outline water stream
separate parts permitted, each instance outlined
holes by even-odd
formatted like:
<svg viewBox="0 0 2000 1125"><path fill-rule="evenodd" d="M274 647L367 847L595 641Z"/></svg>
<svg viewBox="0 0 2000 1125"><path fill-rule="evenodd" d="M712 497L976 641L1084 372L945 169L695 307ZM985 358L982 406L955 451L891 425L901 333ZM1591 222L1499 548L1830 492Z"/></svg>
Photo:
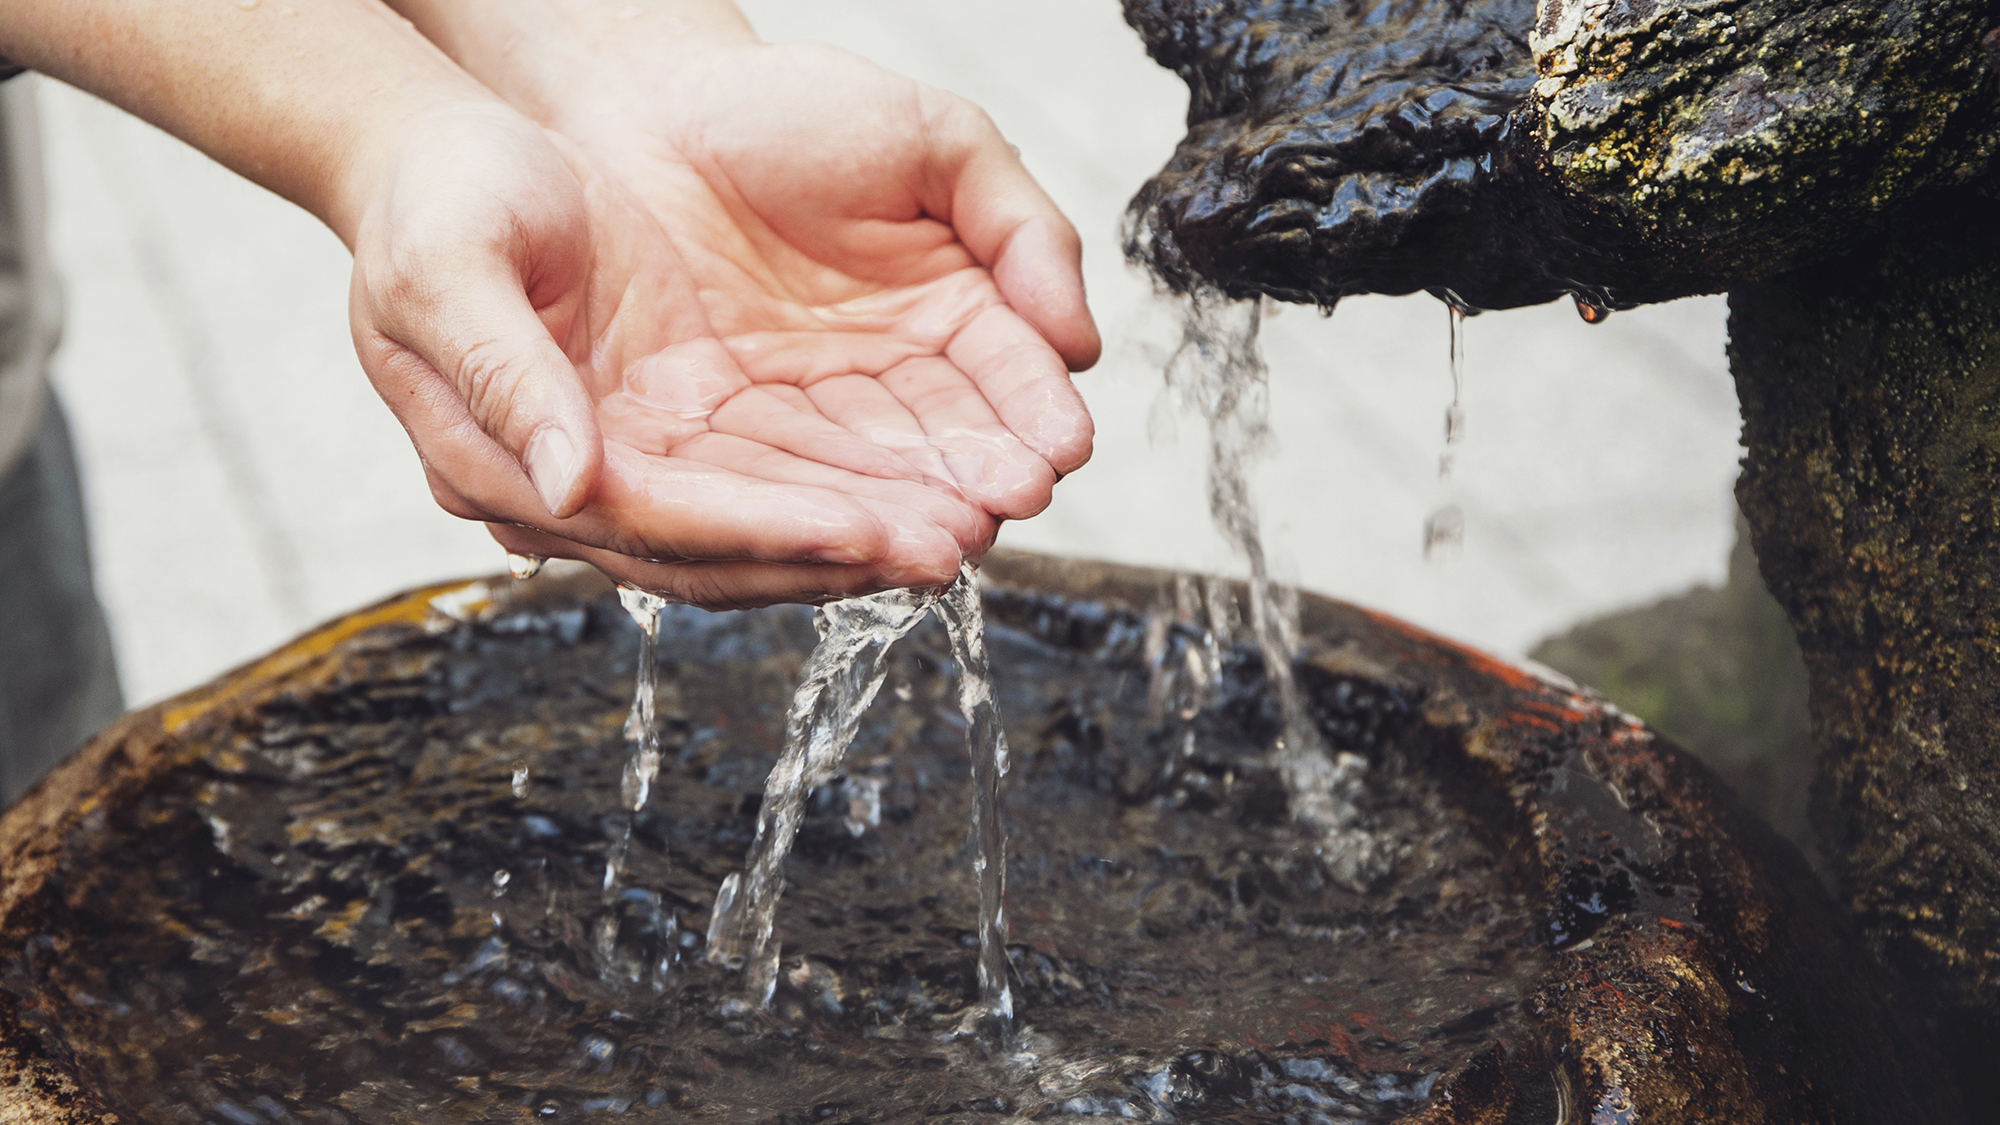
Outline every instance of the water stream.
<svg viewBox="0 0 2000 1125"><path fill-rule="evenodd" d="M1168 389L1181 403L1196 406L1207 421L1209 437L1209 507L1216 527L1248 567L1248 613L1251 632L1262 655L1267 681L1281 708L1284 729L1272 748L1273 762L1286 780L1292 816L1321 834L1320 854L1338 879L1362 887L1394 863L1361 824L1355 801L1367 762L1355 754L1331 752L1305 705L1291 666L1298 636L1296 592L1271 581L1258 515L1249 487L1249 469L1269 449L1269 372L1258 343L1263 310L1257 300L1233 301L1216 292L1196 291L1182 307L1182 341L1165 369ZM1209 598L1209 634L1227 633L1228 614L1217 616L1218 598Z"/></svg>
<svg viewBox="0 0 2000 1125"><path fill-rule="evenodd" d="M1449 491L1455 466L1455 447L1465 436L1465 414L1462 402L1464 370L1464 340L1467 309L1462 303L1446 300L1449 322L1449 369L1452 391L1451 401L1446 410L1444 424L1444 449L1439 458L1438 479L1446 494L1442 503L1426 517L1424 526L1423 555L1427 562L1447 562L1457 557L1463 546L1464 514L1462 506L1450 498Z"/></svg>
<svg viewBox="0 0 2000 1125"><path fill-rule="evenodd" d="M766 782L754 840L742 871L726 877L717 893L708 934L708 960L745 971L746 992L756 1007L768 1004L776 984L782 946L774 938L775 917L784 886L784 867L801 823L808 794L834 777L887 674L887 651L936 607L946 624L959 673L959 703L965 718L975 791L973 826L980 906L978 967L982 1010L1011 1019L1012 1003L1006 977L1005 928L1001 902L1004 885L1004 830L998 811L998 780L1006 771L1006 747L993 698L974 571L966 565L958 581L945 591L894 590L823 606L814 617L821 639L807 662L788 715L784 749Z"/></svg>
<svg viewBox="0 0 2000 1125"><path fill-rule="evenodd" d="M618 592L621 605L639 628L641 640L634 684L633 702L622 732L632 748L621 776L620 795L623 812L616 829L617 835L608 852L601 889L607 902L614 899L621 885L625 860L629 849L633 817L645 807L661 764L655 706L658 671L657 644L661 611L668 605L665 599L645 591L621 586ZM525 772L515 784L517 794L526 787Z"/></svg>
<svg viewBox="0 0 2000 1125"><path fill-rule="evenodd" d="M976 849L973 865L977 877L980 915L978 928L979 960L977 968L981 1009L1007 1021L1013 1017L1012 995L1007 978L1006 926L1004 912L1005 866L1005 830L999 810L999 783L1008 771L1008 751L994 692L979 591L969 566L937 603L958 669L958 703L965 721L975 798L972 830Z"/></svg>

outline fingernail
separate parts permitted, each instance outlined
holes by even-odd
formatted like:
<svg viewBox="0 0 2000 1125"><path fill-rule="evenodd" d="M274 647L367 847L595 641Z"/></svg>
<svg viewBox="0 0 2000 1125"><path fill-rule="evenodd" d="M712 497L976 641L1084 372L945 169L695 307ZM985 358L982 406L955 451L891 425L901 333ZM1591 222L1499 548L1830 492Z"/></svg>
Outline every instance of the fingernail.
<svg viewBox="0 0 2000 1125"><path fill-rule="evenodd" d="M548 425L537 431L527 447L525 460L528 474L542 501L552 516L559 516L574 487L578 462L576 445L567 432L555 425Z"/></svg>

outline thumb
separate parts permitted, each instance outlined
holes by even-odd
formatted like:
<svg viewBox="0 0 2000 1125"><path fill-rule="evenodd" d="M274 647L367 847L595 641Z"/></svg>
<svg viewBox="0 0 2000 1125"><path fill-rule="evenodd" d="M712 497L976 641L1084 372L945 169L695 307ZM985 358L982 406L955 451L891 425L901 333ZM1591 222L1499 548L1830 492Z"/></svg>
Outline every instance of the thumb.
<svg viewBox="0 0 2000 1125"><path fill-rule="evenodd" d="M513 459L551 517L568 518L586 506L602 469L603 450L591 399L577 371L531 303L521 279L511 265L503 261L452 270L449 278L429 277L426 284L395 286L389 293L367 295L380 312L381 334L421 363L384 365L393 380L396 370L447 383L477 429ZM511 506L499 492L518 493L516 488L495 489L497 482L455 481L455 485L501 510ZM425 389L412 386L395 388L407 394L422 394Z"/></svg>

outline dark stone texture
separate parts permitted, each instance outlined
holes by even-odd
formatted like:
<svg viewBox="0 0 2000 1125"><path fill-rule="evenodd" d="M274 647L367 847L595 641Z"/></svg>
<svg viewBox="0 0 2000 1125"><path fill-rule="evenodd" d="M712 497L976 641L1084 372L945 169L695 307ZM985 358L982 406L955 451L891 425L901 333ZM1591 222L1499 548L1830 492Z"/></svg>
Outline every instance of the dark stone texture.
<svg viewBox="0 0 2000 1125"><path fill-rule="evenodd" d="M1593 619L1536 646L1530 657L1595 688L1715 770L1743 801L1823 869L1818 842L1808 820L1808 796L1817 761L1808 708L1808 675L1789 621L1764 584L1741 517L1724 586L1702 587L1651 604Z"/></svg>
<svg viewBox="0 0 2000 1125"><path fill-rule="evenodd" d="M1737 495L1752 526L1765 580L1789 612L1810 670L1816 734L1824 752L1818 813L1842 873L1843 895L1882 956L1934 990L1960 1023L1950 1038L1971 1064L1967 1074L1995 1093L1991 1054L2000 1044L2000 229L1987 199L1964 196L1914 215L1839 262L1742 288L1731 295L1731 348L1749 452Z"/></svg>
<svg viewBox="0 0 2000 1125"><path fill-rule="evenodd" d="M1230 294L1329 305L1348 293L1434 291L1482 308L1511 308L1573 293L1600 307L1622 307L1723 289L1822 257L1874 229L1911 199L1982 176L1993 160L2000 108L1981 42L2000 14L1994 0L1885 3L1875 0L1124 0L1155 58L1184 76L1191 90L1188 136L1166 168L1133 200L1129 252L1177 292L1205 284Z"/></svg>
<svg viewBox="0 0 2000 1125"><path fill-rule="evenodd" d="M1930 1043L1801 862L1697 764L1601 701L1353 606L1304 598L1298 680L1330 745L1362 759L1355 831L1392 846L1392 865L1363 887L1329 885L1322 840L1300 840L1264 750L1281 724L1252 645L1227 650L1212 688L1187 679L1203 635L1177 619L1174 575L998 552L985 602L1016 771L1009 783L1012 960L1027 1061L950 1029L972 992L964 772L941 647L921 629L892 655L895 687L867 717L850 774L880 782L881 824L857 836L841 825L845 788L813 803L778 921L787 959L771 1012L728 1015L731 980L698 956L708 898L748 842L754 798L811 625L796 606L721 616L676 609L663 629L668 769L633 831L629 891L610 904L596 890L623 751L618 734L634 633L601 581L552 571L531 583L495 582L491 606L447 620L425 590L336 622L218 683L121 720L0 819L0 1124L225 1120L374 1125L432 1122L987 1122L1392 1120L1428 1125L1955 1122L1963 1118ZM527 794L510 792L510 767L533 765Z"/></svg>

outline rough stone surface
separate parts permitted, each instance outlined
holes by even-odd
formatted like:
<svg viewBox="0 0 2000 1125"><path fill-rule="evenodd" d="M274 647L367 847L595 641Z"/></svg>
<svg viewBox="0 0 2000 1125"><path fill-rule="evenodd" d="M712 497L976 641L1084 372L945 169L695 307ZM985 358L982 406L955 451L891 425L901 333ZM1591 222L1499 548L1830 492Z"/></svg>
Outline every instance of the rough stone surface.
<svg viewBox="0 0 2000 1125"><path fill-rule="evenodd" d="M1034 1081L913 1010L887 1034L876 1003L968 994L963 925L887 925L942 909L935 896L896 905L897 888L963 856L911 761L944 761L936 655L910 651L911 694L875 720L901 750L869 768L885 783L880 831L825 831L794 863L785 973L771 1014L720 1021L699 957L651 960L666 949L695 948L716 865L743 845L766 720L811 629L794 608L675 623L683 655L714 648L705 669L667 692L674 767L634 834L634 868L688 919L638 963L618 953L646 935L614 927L608 948L543 903L532 859L596 861L605 846L593 813L614 790L622 702L604 658L620 615L600 582L495 583L488 608L454 592L461 621L438 617L430 589L335 624L212 686L125 720L1 817L0 1117L56 1124L207 1119L149 1109L170 1082L239 1115L366 1125L439 1121L1044 1121L1295 1122L1315 1096L1351 1119L1446 1125L1544 1125L1548 1122L1954 1122L1962 1117L1929 1043L1796 857L1726 795L1709 773L1600 700L1347 605L1306 598L1298 673L1327 739L1368 762L1363 789L1429 794L1410 860L1368 892L1393 900L1290 932L1284 924L1315 891L1311 848L1251 870L1239 856L1190 849L1218 811L1270 805L1262 832L1290 832L1252 757L1210 763L1230 728L1276 729L1252 646L1229 651L1222 697L1177 721L1202 636L1177 618L1174 575L1004 554L988 561L997 649L1072 668L1068 676L1003 684L1018 765L1011 815L1039 826L1016 841L1015 958L1028 1023L1105 1028L1072 1043L1075 1061ZM1305 941L1288 965L1346 974L1328 941L1402 958L1296 1025L1271 1022L1260 1002L1191 1013L1174 1002L1181 958L1149 987L1104 951L1205 933L1240 953ZM1525 907L1537 937L1447 972L1422 958ZM1124 925L1066 934L1048 891L1080 879ZM1108 824L1140 836L1129 860L1037 860L1057 838L1079 840ZM1191 1027L1203 1044L1154 1072L1140 1065L1160 1045L1117 1028ZM1395 1069L1352 1091L1333 1082L1345 1068L1443 1050L1443 1073ZM1167 737L1106 718L1159 696ZM347 782L309 802L272 801L327 770ZM1168 888L1119 885L1121 865L1164 864ZM870 975L886 944L912 976L891 991ZM1437 867L1426 838L1498 860ZM1448 1024L1438 1004L1514 989ZM509 761L535 760L533 792L510 795ZM511 1036L551 1046L585 1033L578 1051L502 1051ZM1294 1009L1317 983L1301 978L1267 997ZM821 939L857 925L873 939L832 950ZM517 885L498 895L495 846ZM173 1004L175 981L213 982ZM167 1074L147 1066L193 1055L193 1065ZM626 1098L640 1079L666 1099ZM1201 735L1187 758L1176 722ZM820 1097L829 1084L863 1100Z"/></svg>
<svg viewBox="0 0 2000 1125"><path fill-rule="evenodd" d="M1723 289L1812 260L1875 228L1910 199L1982 176L1993 160L2000 107L1981 40L2000 16L1993 0L1910 3L1845 0L1126 0L1126 11L1158 60L1190 83L1189 134L1171 162L1134 200L1132 252L1176 290L1207 283L1229 293L1328 304L1349 293L1449 290L1473 306L1504 308L1576 293L1598 306L1619 307Z"/></svg>
<svg viewBox="0 0 2000 1125"><path fill-rule="evenodd" d="M1808 709L1808 675L1786 613L1765 587L1741 519L1724 586L1702 587L1644 606L1587 621L1535 647L1532 658L1597 689L1715 770L1744 802L1829 874L1808 817L1808 797L1817 762Z"/></svg>
<svg viewBox="0 0 2000 1125"><path fill-rule="evenodd" d="M1990 1086L2000 1011L2000 574L2000 228L1984 198L1966 197L1927 210L1840 261L1732 293L1732 354L1749 451L1737 496L1753 530L1762 572L1796 628L1811 677L1815 730L1824 755L1818 810L1851 907L1883 957L1934 989L1962 1022L1951 1038L1975 1064L1967 1073Z"/></svg>

